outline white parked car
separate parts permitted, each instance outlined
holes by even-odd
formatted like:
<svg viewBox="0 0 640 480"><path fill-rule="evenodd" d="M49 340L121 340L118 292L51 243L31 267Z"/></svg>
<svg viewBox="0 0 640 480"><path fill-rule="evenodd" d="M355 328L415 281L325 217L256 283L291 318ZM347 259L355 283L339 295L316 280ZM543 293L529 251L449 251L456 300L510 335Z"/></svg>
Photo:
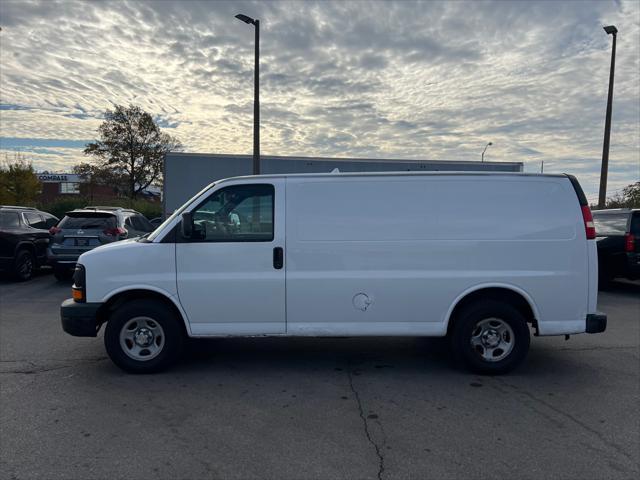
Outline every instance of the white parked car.
<svg viewBox="0 0 640 480"><path fill-rule="evenodd" d="M220 180L201 191L145 238L103 245L79 257L72 297L61 305L63 330L75 336L94 336L105 322L104 340L109 357L120 367L131 372L154 372L169 366L179 354L185 337L247 336L449 336L455 354L475 372L504 373L519 364L528 352L531 327L537 336L603 332L606 327L606 316L596 311L598 274L595 231L587 201L576 179L567 175L459 173L333 173L242 177Z"/></svg>

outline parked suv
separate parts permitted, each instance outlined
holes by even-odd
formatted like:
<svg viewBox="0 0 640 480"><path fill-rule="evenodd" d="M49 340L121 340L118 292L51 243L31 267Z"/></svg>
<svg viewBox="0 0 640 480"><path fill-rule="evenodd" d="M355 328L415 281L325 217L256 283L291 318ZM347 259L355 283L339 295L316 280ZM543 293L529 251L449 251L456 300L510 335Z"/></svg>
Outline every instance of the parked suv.
<svg viewBox="0 0 640 480"><path fill-rule="evenodd" d="M50 230L51 239L47 253L49 263L54 267L54 275L60 280L71 278L76 263L80 255L98 246L129 238L135 238L147 234L155 229L144 215L134 210L116 207L100 206L91 206L67 212L58 225Z"/></svg>
<svg viewBox="0 0 640 480"><path fill-rule="evenodd" d="M11 272L16 279L22 281L30 279L34 270L40 266L46 264L46 252L49 236L47 230L58 223L58 218L48 213L40 211L34 208L15 206L0 206L0 270Z"/></svg>
<svg viewBox="0 0 640 480"><path fill-rule="evenodd" d="M624 277L630 279L640 278L640 209L607 209L593 212L594 222L596 227L599 267L599 277L601 285L605 286L609 282L616 277Z"/></svg>

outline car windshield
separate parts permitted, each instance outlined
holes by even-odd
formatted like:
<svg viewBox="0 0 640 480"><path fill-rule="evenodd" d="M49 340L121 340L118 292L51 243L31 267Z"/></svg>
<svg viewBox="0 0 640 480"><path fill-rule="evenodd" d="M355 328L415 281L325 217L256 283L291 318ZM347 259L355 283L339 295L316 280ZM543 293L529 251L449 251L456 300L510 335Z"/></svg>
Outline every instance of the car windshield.
<svg viewBox="0 0 640 480"><path fill-rule="evenodd" d="M58 226L60 229L101 229L101 230L118 227L117 226L116 216L107 214L100 216L75 216L77 215L69 216L65 216Z"/></svg>

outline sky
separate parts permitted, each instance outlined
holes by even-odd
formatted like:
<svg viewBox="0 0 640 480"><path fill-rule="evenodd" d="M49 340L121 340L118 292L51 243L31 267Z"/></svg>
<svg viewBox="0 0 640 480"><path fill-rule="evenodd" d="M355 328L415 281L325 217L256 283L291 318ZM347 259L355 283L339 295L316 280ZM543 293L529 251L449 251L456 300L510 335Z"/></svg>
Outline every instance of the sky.
<svg viewBox="0 0 640 480"><path fill-rule="evenodd" d="M138 104L154 116L165 132L178 137L187 152L214 153L252 153L254 28L233 18L238 12L260 19L261 154L399 159L478 160L487 142L486 161L523 161L525 172L539 172L543 160L545 173L575 173L591 201L597 200L612 40L601 27L614 23L618 31L608 194L614 194L626 185L640 180L640 1L429 1L324 1L262 2L139 1L97 2L0 0L0 158L19 152L40 171L69 171L73 165L89 159L82 154L84 144L94 140L105 111L117 104Z"/></svg>

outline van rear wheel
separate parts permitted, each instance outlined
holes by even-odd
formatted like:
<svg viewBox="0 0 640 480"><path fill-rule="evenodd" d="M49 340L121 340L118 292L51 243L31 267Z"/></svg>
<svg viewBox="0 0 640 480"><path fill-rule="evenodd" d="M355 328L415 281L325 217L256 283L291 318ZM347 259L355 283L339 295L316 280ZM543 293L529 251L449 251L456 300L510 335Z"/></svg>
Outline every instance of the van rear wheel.
<svg viewBox="0 0 640 480"><path fill-rule="evenodd" d="M452 348L455 356L474 372L484 374L501 374L510 371L523 361L528 351L530 343L530 332L524 316L512 305L491 300L484 300L470 305L457 315L451 333Z"/></svg>
<svg viewBox="0 0 640 480"><path fill-rule="evenodd" d="M110 317L107 323L104 337L105 347L110 358L120 368L131 373L153 373L161 371L172 365L180 355L184 340L184 335L179 321L163 303L147 299L141 299L128 302L116 309Z"/></svg>

